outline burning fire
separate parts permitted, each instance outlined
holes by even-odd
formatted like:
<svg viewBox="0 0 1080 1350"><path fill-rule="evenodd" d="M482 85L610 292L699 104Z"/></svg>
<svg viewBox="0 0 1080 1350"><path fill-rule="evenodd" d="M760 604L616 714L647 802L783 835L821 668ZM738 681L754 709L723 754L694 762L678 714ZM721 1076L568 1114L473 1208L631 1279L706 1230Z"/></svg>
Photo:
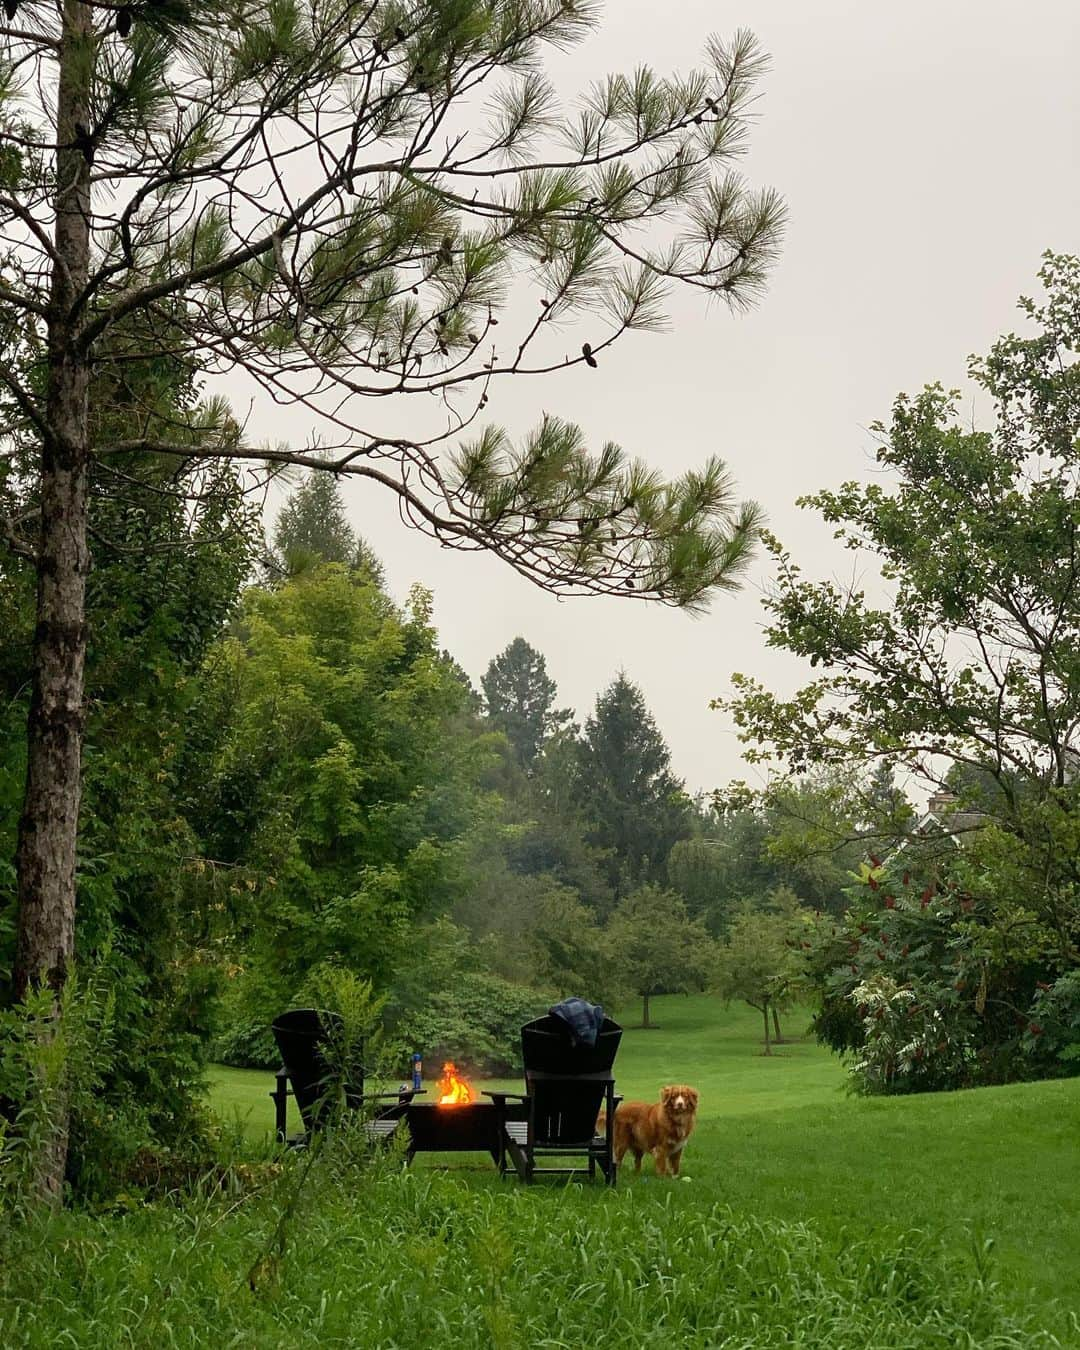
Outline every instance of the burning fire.
<svg viewBox="0 0 1080 1350"><path fill-rule="evenodd" d="M474 1091L467 1079L460 1077L454 1062L446 1062L443 1066L443 1075L438 1084L438 1105L459 1105L471 1102L474 1098Z"/></svg>

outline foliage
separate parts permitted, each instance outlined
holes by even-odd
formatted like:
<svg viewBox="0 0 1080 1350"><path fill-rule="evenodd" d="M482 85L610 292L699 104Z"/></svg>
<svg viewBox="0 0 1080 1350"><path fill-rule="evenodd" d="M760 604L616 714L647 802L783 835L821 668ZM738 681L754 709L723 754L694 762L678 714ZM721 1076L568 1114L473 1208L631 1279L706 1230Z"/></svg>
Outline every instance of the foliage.
<svg viewBox="0 0 1080 1350"><path fill-rule="evenodd" d="M284 504L274 524L274 543L280 570L292 574L314 563L337 563L367 571L376 585L385 586L385 571L380 561L349 524L340 486L334 476L312 471Z"/></svg>
<svg viewBox="0 0 1080 1350"><path fill-rule="evenodd" d="M627 895L613 912L606 929L606 950L615 978L643 999L642 1026L649 1027L649 1004L651 996L671 992L683 992L703 987L711 963L713 943L702 923L688 917L684 902L672 892L647 884Z"/></svg>
<svg viewBox="0 0 1080 1350"><path fill-rule="evenodd" d="M666 860L675 842L690 833L691 808L682 783L670 770L670 752L640 691L622 672L598 698L594 714L588 718L578 748L575 793L592 842L609 852L611 885L623 896L637 882L663 882Z"/></svg>
<svg viewBox="0 0 1080 1350"><path fill-rule="evenodd" d="M724 942L717 948L713 968L713 980L717 993L726 1000L738 998L760 1011L763 1017L765 1054L771 1054L769 1018L790 1005L797 990L798 964L793 948L809 916L799 910L796 898L789 893L778 893L776 897L777 912L767 912L744 905L731 922Z"/></svg>
<svg viewBox="0 0 1080 1350"><path fill-rule="evenodd" d="M862 766L831 767L805 773L796 779L775 778L761 792L758 800L769 830L765 845L767 855L779 865L779 874L806 904L830 912L841 911L850 874L871 850L880 853L909 839L915 813L905 794L895 786L890 765L880 762L868 776Z"/></svg>
<svg viewBox="0 0 1080 1350"><path fill-rule="evenodd" d="M617 959L612 959L610 932L601 926L594 911L566 888L556 886L546 890L536 907L530 938L533 967L537 977L557 991L560 997L584 995L592 1002L610 1007L620 1002L626 994L634 992L629 970Z"/></svg>
<svg viewBox="0 0 1080 1350"><path fill-rule="evenodd" d="M1031 1007L1031 1019L1024 1034L1023 1042L1024 1050L1039 1062L1058 1061L1071 1073L1078 1072L1077 1065L1080 1060L1080 970L1067 971L1051 984L1040 981Z"/></svg>
<svg viewBox="0 0 1080 1350"><path fill-rule="evenodd" d="M450 906L461 885L460 845L475 821L479 802L477 782L491 752L460 718L465 692L440 657L429 621L427 596L416 590L407 611L399 611L366 574L330 565L308 571L273 591L249 591L235 634L222 645L212 665L226 712L216 760L204 791L201 826L219 861L238 877L231 887L236 926L230 941L246 992L233 995L263 1026L300 996L310 972L327 963L340 964L385 990L409 958L416 925Z"/></svg>
<svg viewBox="0 0 1080 1350"><path fill-rule="evenodd" d="M520 1029L526 1022L539 1015L550 1001L548 995L527 983L508 980L491 969L490 942L478 944L468 933L444 917L415 930L410 960L399 972L389 998L387 1017L388 1033L399 1075L405 1076L411 1054L420 1051L431 1077L437 1077L440 1066L447 1058L475 1072L501 1074L521 1070Z"/></svg>
<svg viewBox="0 0 1080 1350"><path fill-rule="evenodd" d="M213 1034L207 1052L214 1062L240 1067L275 1069L280 1066L280 1055L271 1031L272 1012L285 1010L279 981L274 972L258 966L249 969L235 964L221 981L221 991L214 1010Z"/></svg>
<svg viewBox="0 0 1080 1350"><path fill-rule="evenodd" d="M72 1112L80 1123L93 1117L113 1048L115 1002L99 978L84 985L74 975L65 986L59 1011L49 990L30 991L24 1001L0 1011L0 1216L27 1216L41 1198L38 1179L54 1144L57 1123ZM106 1171L118 1158L99 1149L93 1165ZM141 1140L126 1143L129 1155Z"/></svg>
<svg viewBox="0 0 1080 1350"><path fill-rule="evenodd" d="M837 1051L854 1050L851 1072L858 1089L870 1093L929 1091L1001 1082L1031 1076L1038 1062L1024 1052L1035 1020L1033 1002L1052 936L1042 929L1035 915L999 886L1001 871L983 873L984 886L961 884L963 878L975 884L984 868L974 858L955 877L929 881L912 871L867 865L850 893L850 906L841 921L824 921L808 944L810 968L823 994L823 1009L817 1020L818 1033Z"/></svg>
<svg viewBox="0 0 1080 1350"><path fill-rule="evenodd" d="M496 727L504 732L521 767L527 771L531 770L546 740L570 719L569 710L555 710L556 683L548 676L544 657L521 637L516 637L499 656L493 658L481 680L488 716Z"/></svg>
<svg viewBox="0 0 1080 1350"><path fill-rule="evenodd" d="M204 1133L201 1106L204 1047L218 974L203 945L203 905L215 903L209 887L199 879L201 847L192 825L190 804L208 767L191 717L203 694L199 668L229 615L252 556L257 527L233 474L192 471L182 477L202 498L191 509L161 487L160 470L137 476L131 465L125 474L103 472L94 480L91 510L96 542L87 600L90 626L76 937L78 962L108 985L117 1031L95 1100L74 1095L68 1180L81 1193L107 1185L136 1146L176 1147ZM15 838L26 768L25 739L31 671L32 571L23 566L1 569L0 608L9 637L0 666L0 855L0 1001L10 1002L15 929ZM166 393L155 387L158 399L172 397L179 417L188 395L174 378ZM154 385L150 373L130 370L128 389Z"/></svg>
<svg viewBox="0 0 1080 1350"><path fill-rule="evenodd" d="M803 579L799 567L775 540L771 545L780 574L769 600L768 643L806 657L820 674L792 698L779 699L753 680L736 676L736 696L728 702L754 759L777 758L796 771L812 766L894 763L939 790L956 792L958 820L997 827L979 849L997 852L978 879L962 878L961 891L976 887L976 912L989 932L999 932L998 911L1023 911L1025 931L1039 934L1030 958L1036 977L1050 984L1080 964L1080 788L1074 732L1080 721L1080 605L1077 600L1080 442L1076 436L1080 361L1080 259L1047 254L1040 274L1045 302L1022 301L1029 334L1004 336L969 366L971 378L995 410L992 430L973 430L961 419L959 397L934 384L915 397L898 397L889 428L879 427L881 477L807 497L845 544L878 565L881 595ZM986 1081L1018 1071L1016 1027L1028 1016L1033 980L1017 973L1018 986L1004 992L1014 1020L966 1012L955 1028L958 1050L945 1079ZM953 975L979 987L980 973L959 969L971 925L960 924L957 949L945 935L927 942L942 968L921 975L941 994L941 1015L951 1017ZM913 1043L924 1055L918 1066L904 1061L904 1082L929 1081L928 1053L937 1043L928 1032ZM1015 964L1006 957L986 965L988 979ZM898 1082L887 1051L882 1080ZM1006 950L1026 941L1003 939Z"/></svg>
<svg viewBox="0 0 1080 1350"><path fill-rule="evenodd" d="M522 828L515 830L506 841L506 860L512 870L526 876L548 875L556 882L575 891L586 905L600 915L608 914L614 898L611 882L612 862L610 852L591 839L590 821L576 791L578 743L572 731L562 730L548 739L530 777L503 783L502 794L511 805Z"/></svg>
<svg viewBox="0 0 1080 1350"><path fill-rule="evenodd" d="M743 901L763 904L767 895L786 879L787 872L770 854L770 821L759 807L740 804L699 818L695 835L674 845L668 860L669 882L684 895L693 912L700 914L715 935L723 935L733 912Z"/></svg>
<svg viewBox="0 0 1080 1350"><path fill-rule="evenodd" d="M288 8L262 0L245 8L240 42L235 13L211 2L158 13L124 9L132 31L118 32L109 9L55 15L38 31L8 27L12 58L29 79L0 86L0 141L19 162L0 216L6 248L0 345L16 344L27 327L42 372L53 340L121 377L130 356L195 363L214 376L241 368L277 403L300 405L314 428L309 448L254 444L219 407L184 429L152 414L135 430L94 436L84 454L258 459L356 475L393 492L407 518L451 547L494 549L520 572L558 591L637 592L693 608L736 581L754 545L760 512L733 501L730 477L717 459L670 482L609 443L590 453L578 429L552 415L515 445L499 426L479 424L490 395L510 377L598 363L624 334L664 327L667 289L679 282L743 307L760 293L782 238L784 207L774 191L753 191L731 167L745 147L750 102L765 61L750 34L709 41L701 69L666 78L645 69L595 80L578 100L564 101L542 71L550 54L585 41L599 17L592 4L547 0L402 0L392 5ZM80 276L59 326L45 326L54 268L35 231L51 235L56 207L50 186L57 173L87 210L66 237L56 277ZM42 396L45 380L2 378L24 424L53 409ZM419 407L421 392L440 394L440 413L411 417L409 438L389 405ZM59 102L34 92L53 56L66 73ZM462 128L450 154L436 148L448 123ZM568 358L560 331L573 322L583 325ZM261 202L250 214L231 209L238 198ZM68 123L85 128L77 143L64 139ZM127 348L114 340L126 320L132 330ZM312 110L299 128L297 99ZM525 285L533 301L510 306ZM313 187L307 162L322 166Z"/></svg>

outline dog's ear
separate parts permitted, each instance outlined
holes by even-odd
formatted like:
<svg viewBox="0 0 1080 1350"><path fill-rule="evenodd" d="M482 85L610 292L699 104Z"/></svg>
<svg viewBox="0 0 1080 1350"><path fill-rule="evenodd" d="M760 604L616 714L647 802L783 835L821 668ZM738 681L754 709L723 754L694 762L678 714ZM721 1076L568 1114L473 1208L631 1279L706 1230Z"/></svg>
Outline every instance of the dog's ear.
<svg viewBox="0 0 1080 1350"><path fill-rule="evenodd" d="M660 1099L663 1104L666 1104L670 1101L676 1090L673 1085L666 1085L661 1088L660 1095Z"/></svg>
<svg viewBox="0 0 1080 1350"><path fill-rule="evenodd" d="M699 1093L697 1089L689 1088L685 1091L690 1100L692 1107L696 1108L699 1102Z"/></svg>

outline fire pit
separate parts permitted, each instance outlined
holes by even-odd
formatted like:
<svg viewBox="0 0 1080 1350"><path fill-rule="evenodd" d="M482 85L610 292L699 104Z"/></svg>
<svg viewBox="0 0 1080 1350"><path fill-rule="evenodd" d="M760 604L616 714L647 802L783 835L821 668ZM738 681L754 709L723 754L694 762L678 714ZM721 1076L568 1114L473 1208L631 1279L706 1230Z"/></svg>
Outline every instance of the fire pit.
<svg viewBox="0 0 1080 1350"><path fill-rule="evenodd" d="M430 1102L411 1101L405 1113L410 1133L409 1157L418 1152L459 1152L480 1151L489 1152L495 1162L499 1161L498 1113L494 1103L477 1101L474 1088L458 1071L452 1063L447 1063L437 1088L437 1100Z"/></svg>

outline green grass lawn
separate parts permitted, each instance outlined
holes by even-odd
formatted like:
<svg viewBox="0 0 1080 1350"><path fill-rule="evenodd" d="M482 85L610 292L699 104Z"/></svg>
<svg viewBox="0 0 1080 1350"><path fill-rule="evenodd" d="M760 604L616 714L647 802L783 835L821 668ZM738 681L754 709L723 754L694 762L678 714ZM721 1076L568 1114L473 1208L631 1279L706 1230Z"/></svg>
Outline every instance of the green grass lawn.
<svg viewBox="0 0 1080 1350"><path fill-rule="evenodd" d="M760 1054L760 1018L748 1008L723 1009L713 998L674 996L653 1001L658 1030L636 1029L637 1008L621 1015L626 1030L617 1064L618 1089L626 1097L654 1098L663 1082L688 1081L701 1090L699 1127L683 1158L687 1184L660 1181L647 1172L637 1181L628 1168L619 1184L640 1191L642 1203L674 1204L691 1215L719 1202L748 1217L810 1223L833 1240L846 1233L852 1241L914 1229L942 1235L960 1252L991 1238L996 1246L997 1272L1012 1304L1061 1329L1066 1309L1080 1311L1080 1223L1075 1202L1080 1190L1080 1080L904 1098L865 1100L848 1096L840 1062L808 1038L781 1045L770 1059ZM212 1075L212 1104L224 1117L240 1115L251 1138L265 1134L272 1122L271 1075L216 1067ZM420 1171L451 1166L463 1185L488 1189L496 1184L489 1161L478 1157L433 1158L421 1155L414 1166ZM802 1033L807 1018L790 1015L784 1033ZM560 1202L558 1193L536 1199L542 1213Z"/></svg>

